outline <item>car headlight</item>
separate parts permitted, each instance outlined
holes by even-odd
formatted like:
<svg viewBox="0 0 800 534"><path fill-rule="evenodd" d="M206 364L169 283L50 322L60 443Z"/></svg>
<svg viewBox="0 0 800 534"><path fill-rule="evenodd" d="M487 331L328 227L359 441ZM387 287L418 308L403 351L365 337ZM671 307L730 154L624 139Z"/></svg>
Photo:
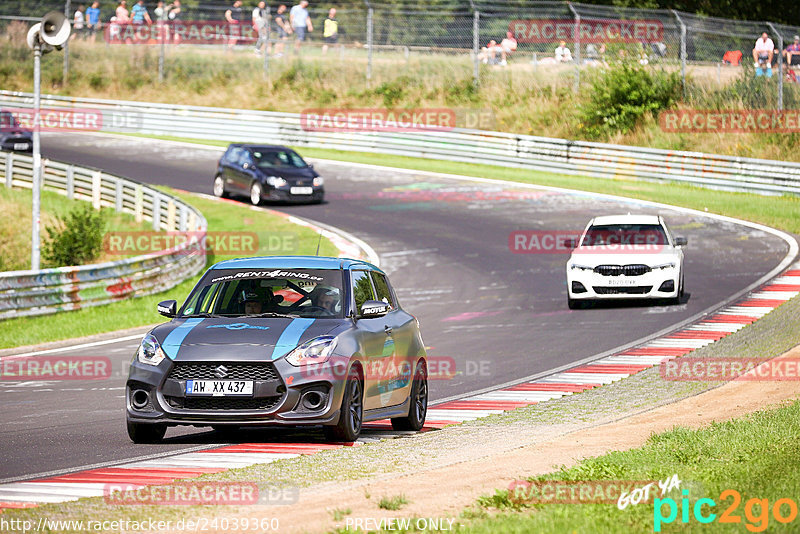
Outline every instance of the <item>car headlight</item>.
<svg viewBox="0 0 800 534"><path fill-rule="evenodd" d="M677 265L673 262L668 262L670 263L666 263L658 265L652 267L653 270L660 269L670 269L675 267Z"/></svg>
<svg viewBox="0 0 800 534"><path fill-rule="evenodd" d="M273 187L281 187L286 185L287 181L283 178L274 176L271 176L267 178L267 184Z"/></svg>
<svg viewBox="0 0 800 534"><path fill-rule="evenodd" d="M160 364L164 360L166 356L155 337L151 334L146 334L141 343L137 352L137 358L140 363L156 366Z"/></svg>
<svg viewBox="0 0 800 534"><path fill-rule="evenodd" d="M308 341L295 348L286 357L286 361L294 366L300 366L323 363L328 360L335 347L335 337L331 336L321 336Z"/></svg>
<svg viewBox="0 0 800 534"><path fill-rule="evenodd" d="M323 185L324 183L324 179L320 176L313 178L313 186L318 187Z"/></svg>
<svg viewBox="0 0 800 534"><path fill-rule="evenodd" d="M594 269L593 267L577 264L570 264L568 269L574 270L593 271Z"/></svg>

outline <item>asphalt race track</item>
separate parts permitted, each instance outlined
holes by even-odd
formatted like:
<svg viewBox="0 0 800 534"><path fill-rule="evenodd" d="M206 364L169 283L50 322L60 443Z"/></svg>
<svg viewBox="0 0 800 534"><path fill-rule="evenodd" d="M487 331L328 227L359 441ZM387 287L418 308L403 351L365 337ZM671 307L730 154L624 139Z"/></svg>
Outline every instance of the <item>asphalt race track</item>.
<svg viewBox="0 0 800 534"><path fill-rule="evenodd" d="M730 223L669 209L659 210L675 233L690 238L686 253L686 298L679 306L618 305L571 311L567 307L563 253L515 254L509 248L509 234L515 230L580 231L592 215L620 213L653 213L655 209L633 202L599 199L587 194L569 194L327 163L314 165L326 180L327 203L313 206L269 206L278 210L336 226L366 240L378 253L397 290L402 305L419 318L430 357L452 358L459 372L453 380L431 381L431 400L459 395L540 373L607 351L669 327L715 305L759 279L782 260L789 247L775 235ZM109 380L77 382L0 382L3 460L0 479L30 478L35 474L176 451L220 441L215 433L201 429L170 429L163 445L133 445L124 431L124 373L138 343L134 338L63 354L108 356L114 369ZM137 180L210 194L218 152L176 146L161 141L79 134L44 134L44 157L96 167ZM153 309L153 322L160 319Z"/></svg>

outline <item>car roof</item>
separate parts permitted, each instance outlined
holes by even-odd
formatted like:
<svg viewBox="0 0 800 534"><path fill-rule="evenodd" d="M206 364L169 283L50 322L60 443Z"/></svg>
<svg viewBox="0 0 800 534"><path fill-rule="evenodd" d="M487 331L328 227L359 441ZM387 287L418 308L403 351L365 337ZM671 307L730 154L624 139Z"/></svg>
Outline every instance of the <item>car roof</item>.
<svg viewBox="0 0 800 534"><path fill-rule="evenodd" d="M315 256L266 256L260 257L241 258L222 261L212 266L209 270L228 269L274 269L278 268L287 269L349 269L358 267L383 273L378 267L368 262L356 259Z"/></svg>
<svg viewBox="0 0 800 534"><path fill-rule="evenodd" d="M659 215L635 214L625 214L623 215L611 215L595 217L592 221L592 225L632 224L662 224Z"/></svg>

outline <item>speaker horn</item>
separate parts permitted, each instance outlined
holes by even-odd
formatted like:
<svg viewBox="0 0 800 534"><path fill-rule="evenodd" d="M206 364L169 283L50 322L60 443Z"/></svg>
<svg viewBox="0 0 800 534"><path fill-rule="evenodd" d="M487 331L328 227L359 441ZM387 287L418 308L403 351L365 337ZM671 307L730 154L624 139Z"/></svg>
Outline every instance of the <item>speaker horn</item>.
<svg viewBox="0 0 800 534"><path fill-rule="evenodd" d="M57 11L50 11L41 19L40 36L41 40L45 43L58 48L62 47L67 41L70 35L71 29L69 22L63 14Z"/></svg>
<svg viewBox="0 0 800 534"><path fill-rule="evenodd" d="M27 34L26 40L29 47L33 50L37 44L40 46L41 53L45 54L53 50L52 46L46 43L43 43L40 38L41 23L37 23L30 28Z"/></svg>

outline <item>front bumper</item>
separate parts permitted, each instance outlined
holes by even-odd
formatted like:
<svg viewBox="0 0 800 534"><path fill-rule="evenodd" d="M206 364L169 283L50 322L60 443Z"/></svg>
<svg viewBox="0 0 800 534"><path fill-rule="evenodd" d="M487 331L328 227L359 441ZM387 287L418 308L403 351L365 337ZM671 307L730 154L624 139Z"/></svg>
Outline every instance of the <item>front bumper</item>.
<svg viewBox="0 0 800 534"><path fill-rule="evenodd" d="M201 426L227 424L260 426L267 425L320 425L337 423L344 389L343 381L333 379L333 372L326 369L328 362L312 373L305 369L292 366L282 359L269 362L257 361L174 362L166 359L158 366L142 364L135 359L131 366L126 387L126 412L128 421L140 423L165 423L169 425L194 425ZM226 380L254 380L253 396L231 397L186 396L185 391L186 379L215 379L206 375L190 377L187 373L198 374L197 367L185 371L184 366L215 366L223 364L234 372ZM308 409L303 402L307 393L317 391L324 400L315 409ZM271 367L273 372L258 376L251 371L258 366ZM247 375L236 376L237 366L248 366ZM147 393L147 403L137 402L143 399L142 391Z"/></svg>
<svg viewBox="0 0 800 534"><path fill-rule="evenodd" d="M268 187L265 193L267 200L297 203L311 203L322 202L324 198L324 186L313 187L313 191L312 194L292 194L289 186L284 186L280 188Z"/></svg>
<svg viewBox="0 0 800 534"><path fill-rule="evenodd" d="M576 269L567 269L567 286L569 298L574 300L597 299L640 299L673 298L678 296L680 274L677 268L656 270L638 276L606 276L590 271L583 271Z"/></svg>

